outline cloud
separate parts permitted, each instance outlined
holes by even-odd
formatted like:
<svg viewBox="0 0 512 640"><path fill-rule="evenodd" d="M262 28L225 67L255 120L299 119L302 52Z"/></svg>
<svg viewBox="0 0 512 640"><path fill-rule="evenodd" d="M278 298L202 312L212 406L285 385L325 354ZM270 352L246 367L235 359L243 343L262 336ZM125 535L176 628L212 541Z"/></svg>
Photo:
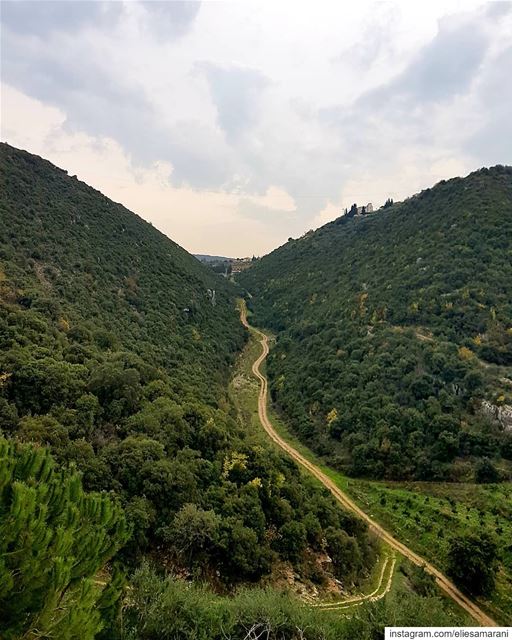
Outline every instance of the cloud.
<svg viewBox="0 0 512 640"><path fill-rule="evenodd" d="M123 59L117 65L105 64L105 53L114 50L120 36L114 31L104 40L94 33L77 38L67 30L59 30L66 23L57 21L53 35L47 39L36 39L5 27L2 34L3 80L19 88L31 96L48 104L60 107L66 115L65 126L70 132L85 131L92 135L109 137L118 141L139 165L147 165L157 160L168 161L173 165L172 179L175 184L191 184L199 188L219 187L230 179L230 162L226 145L213 124L187 118L166 123L148 95L142 78L123 75ZM150 3L152 12L162 3Z"/></svg>
<svg viewBox="0 0 512 640"><path fill-rule="evenodd" d="M325 207L316 215L312 221L311 226L313 230L337 218L343 214L343 210L338 206L329 201Z"/></svg>
<svg viewBox="0 0 512 640"><path fill-rule="evenodd" d="M358 34L357 41L332 58L330 62L335 67L340 64L348 64L362 71L368 71L380 57L387 58L394 49L393 27L399 16L398 6L387 3L375 3L372 7L367 19Z"/></svg>
<svg viewBox="0 0 512 640"><path fill-rule="evenodd" d="M467 90L475 76L491 42L492 32L486 28L486 23L476 19L474 14L459 16L451 16L440 21L438 34L431 43L424 47L412 64L398 78L382 91L378 91L372 96L366 97L375 102L380 100L397 96L402 99L429 103L448 99Z"/></svg>
<svg viewBox="0 0 512 640"><path fill-rule="evenodd" d="M58 12L50 12L46 19L56 31L46 38L32 38L30 32L10 29L10 22L2 23L2 79L40 100L63 107L68 116L68 124L95 130L96 133L107 133L108 128L118 126L135 112L151 115L151 105L145 98L144 93L115 75L103 59L102 52L95 49L97 39L92 36L79 38L71 31L65 28L67 23ZM101 9L101 3L87 2L82 14L78 11L79 18L86 14L89 20ZM54 4L65 7L64 16L68 13L67 8L76 3L50 2L29 3L45 8L48 3L53 10ZM8 3L25 6L25 2ZM88 6L97 4L98 8L94 10Z"/></svg>
<svg viewBox="0 0 512 640"><path fill-rule="evenodd" d="M296 210L296 204L294 200L286 191L275 186L270 186L264 196L254 197L252 199L255 203L273 210L288 212L292 212Z"/></svg>
<svg viewBox="0 0 512 640"><path fill-rule="evenodd" d="M337 107L319 110L320 116L324 122L335 125L348 126L362 116L375 120L383 114L392 119L423 117L426 109L436 103L452 99L458 95L468 91L479 70L492 41L493 32L485 18L485 11L466 14L458 14L440 20L436 36L417 53L414 58L402 72L385 84L366 92L355 100L351 108Z"/></svg>
<svg viewBox="0 0 512 640"><path fill-rule="evenodd" d="M259 220L272 220L275 224L276 220L276 214L280 214L284 218L288 218L297 211L297 206L293 198L284 190L272 185L263 196L242 197L239 202L238 211L242 216Z"/></svg>
<svg viewBox="0 0 512 640"><path fill-rule="evenodd" d="M117 142L110 138L71 132L64 127L65 113L55 108L51 108L6 85L2 85L2 137L6 137L12 145L23 148L42 156L94 187L115 201L120 202L140 215L189 251L199 253L205 247L210 247L213 254L218 247L225 250L218 255L251 255L255 252L266 252L272 249L276 237L269 236L267 224L239 216L238 209L241 197L224 191L197 190L189 187L177 187L172 185L169 179L173 169L168 163L156 162L147 167L134 166L129 156ZM37 122L37 128L28 129L24 126L27 121ZM278 235L281 242L285 240L285 235ZM283 194L278 193L278 198L283 199Z"/></svg>
<svg viewBox="0 0 512 640"><path fill-rule="evenodd" d="M110 24L118 18L123 8L122 2L105 2L85 0L76 0L72 2L64 2L60 0L6 0L2 2L1 15L2 23L14 32L42 37L52 32L65 31L73 33L86 26L94 25L95 27Z"/></svg>
<svg viewBox="0 0 512 640"><path fill-rule="evenodd" d="M405 69L385 83L360 95L352 104L320 109L318 115L320 122L331 129L333 136L339 136L339 154L351 158L345 172L339 203L346 206L355 200L359 203L389 195L397 199L429 185L456 170L463 173L475 167L468 152L493 165L493 158L504 157L502 141L511 138L503 135L510 127L507 116L512 106L512 98L503 74L510 62L504 55L496 55L496 49L512 41L508 10L491 11L487 6L476 11L448 16L439 20L437 35L416 53ZM482 104L483 93L494 96ZM479 146L488 150L488 154L476 153ZM320 213L316 221L324 219L327 209Z"/></svg>
<svg viewBox="0 0 512 640"><path fill-rule="evenodd" d="M14 32L33 35L41 37L56 32L74 33L87 27L102 28L111 28L118 22L129 3L118 0L4 0L2 4L2 23ZM161 39L170 40L184 35L191 29L201 7L201 2L193 0L138 0L135 4L144 10L144 26Z"/></svg>
<svg viewBox="0 0 512 640"><path fill-rule="evenodd" d="M187 33L192 26L199 12L202 3L191 0L141 0L140 5L144 7L146 14L146 25L160 38L166 40L182 36Z"/></svg>
<svg viewBox="0 0 512 640"><path fill-rule="evenodd" d="M217 109L219 124L229 141L234 141L257 121L259 110L261 93L269 84L269 80L257 70L233 66L229 68L223 68L208 62L202 62L197 65L198 70L202 71L207 78L213 99Z"/></svg>
<svg viewBox="0 0 512 640"><path fill-rule="evenodd" d="M506 164L512 162L512 122L511 117L512 95L512 86L510 82L503 82L503 70L512 68L512 46L494 57L487 76L482 79L477 98L477 105L480 111L483 124L464 144L464 148L482 164Z"/></svg>

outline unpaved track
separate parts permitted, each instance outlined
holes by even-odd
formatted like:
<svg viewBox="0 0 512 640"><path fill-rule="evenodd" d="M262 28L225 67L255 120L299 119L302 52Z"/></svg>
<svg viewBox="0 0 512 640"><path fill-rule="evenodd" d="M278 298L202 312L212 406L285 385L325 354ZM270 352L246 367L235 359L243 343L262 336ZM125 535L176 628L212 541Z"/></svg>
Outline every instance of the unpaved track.
<svg viewBox="0 0 512 640"><path fill-rule="evenodd" d="M391 558L386 556L380 573L379 582L376 588L371 593L364 595L350 597L335 601L324 603L315 603L310 605L323 611L336 611L344 609L348 609L362 605L367 601L373 602L381 599L390 591L393 577L396 560L395 555ZM388 570L388 577L382 589L385 578L386 570ZM390 568L388 569L388 564Z"/></svg>
<svg viewBox="0 0 512 640"><path fill-rule="evenodd" d="M267 379L260 371L260 366L269 353L268 336L248 324L246 307L243 303L240 308L241 322L245 327L259 336L262 347L262 352L252 365L253 374L260 380L260 388L258 402L259 419L270 438L295 460L305 468L321 482L346 509L355 513L368 524L369 528L392 548L396 550L416 565L424 567L427 573L433 576L441 590L467 612L482 626L497 626L495 622L464 594L443 574L431 564L395 538L367 514L324 473L278 435L268 417L267 412Z"/></svg>

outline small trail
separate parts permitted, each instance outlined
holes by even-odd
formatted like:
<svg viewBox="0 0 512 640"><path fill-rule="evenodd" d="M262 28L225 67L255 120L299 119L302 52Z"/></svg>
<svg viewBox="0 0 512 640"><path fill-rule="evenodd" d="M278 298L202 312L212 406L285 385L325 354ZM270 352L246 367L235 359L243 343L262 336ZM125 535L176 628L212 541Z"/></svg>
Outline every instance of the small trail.
<svg viewBox="0 0 512 640"><path fill-rule="evenodd" d="M386 556L380 573L379 582L376 588L370 594L349 597L336 601L324 603L316 603L309 605L324 611L328 611L344 609L348 609L352 607L359 606L367 601L373 602L381 599L390 591L393 577L396 560L396 555L391 558ZM388 578L383 590L382 587L385 579L386 570L390 566Z"/></svg>
<svg viewBox="0 0 512 640"><path fill-rule="evenodd" d="M378 594L377 590L367 596L362 597L355 601L348 600L344 602L342 601L335 606L323 609L326 611L340 611L350 609L354 607L358 607L362 605L366 602L374 602L381 599L390 591L396 562L396 557L393 557L390 570L385 588Z"/></svg>
<svg viewBox="0 0 512 640"><path fill-rule="evenodd" d="M240 316L242 324L259 337L262 348L262 352L252 365L252 371L260 383L260 388L258 400L258 411L260 422L271 439L282 449L320 481L332 494L338 502L348 510L356 514L365 521L373 532L391 547L415 564L424 568L426 572L433 576L441 590L476 620L482 626L497 626L495 622L470 599L459 590L447 577L431 564L394 537L365 512L318 467L308 460L287 442L277 433L268 417L267 410L268 383L266 378L260 371L260 366L269 353L268 336L260 330L250 326L247 320L247 310L244 302L240 307Z"/></svg>

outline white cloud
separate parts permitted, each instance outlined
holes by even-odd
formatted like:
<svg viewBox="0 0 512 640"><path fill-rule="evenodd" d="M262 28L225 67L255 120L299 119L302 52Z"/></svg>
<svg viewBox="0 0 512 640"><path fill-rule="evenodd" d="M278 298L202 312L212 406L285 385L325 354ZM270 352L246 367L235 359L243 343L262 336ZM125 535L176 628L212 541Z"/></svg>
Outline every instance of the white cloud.
<svg viewBox="0 0 512 640"><path fill-rule="evenodd" d="M254 196L249 199L256 204L276 211L291 212L296 211L296 204L294 200L286 191L275 186L270 186L267 190L264 196Z"/></svg>
<svg viewBox="0 0 512 640"><path fill-rule="evenodd" d="M311 224L311 228L315 229L339 217L342 213L344 209L339 205L334 204L329 201L325 207L314 217Z"/></svg>

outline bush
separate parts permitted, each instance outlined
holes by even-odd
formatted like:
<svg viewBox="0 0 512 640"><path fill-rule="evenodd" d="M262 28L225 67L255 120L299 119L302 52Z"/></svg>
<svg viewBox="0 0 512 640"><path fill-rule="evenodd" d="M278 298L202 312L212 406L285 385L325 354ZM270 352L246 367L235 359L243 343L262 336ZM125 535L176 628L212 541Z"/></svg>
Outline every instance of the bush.
<svg viewBox="0 0 512 640"><path fill-rule="evenodd" d="M479 535L474 534L459 538L454 538L450 540L448 555L448 572L462 589L474 595L489 595L493 592L498 565L498 548L494 539L487 532Z"/></svg>

